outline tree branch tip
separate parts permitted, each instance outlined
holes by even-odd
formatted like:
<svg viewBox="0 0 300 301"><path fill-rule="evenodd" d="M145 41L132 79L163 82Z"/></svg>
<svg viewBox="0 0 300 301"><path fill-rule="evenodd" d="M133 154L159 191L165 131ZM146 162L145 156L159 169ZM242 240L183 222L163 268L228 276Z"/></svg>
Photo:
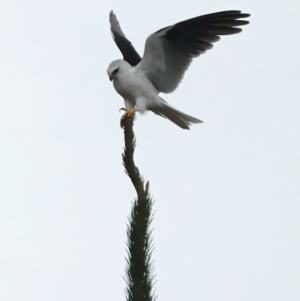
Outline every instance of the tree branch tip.
<svg viewBox="0 0 300 301"><path fill-rule="evenodd" d="M127 128L127 130L131 129L132 130L134 118L132 117L126 117L122 116L120 120L120 126L121 128L126 130Z"/></svg>

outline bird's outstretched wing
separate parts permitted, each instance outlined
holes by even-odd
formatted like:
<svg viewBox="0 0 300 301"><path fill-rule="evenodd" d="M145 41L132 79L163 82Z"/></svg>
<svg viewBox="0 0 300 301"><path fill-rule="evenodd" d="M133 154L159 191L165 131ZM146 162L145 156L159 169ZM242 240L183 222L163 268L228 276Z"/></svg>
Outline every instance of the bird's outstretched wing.
<svg viewBox="0 0 300 301"><path fill-rule="evenodd" d="M190 19L162 29L149 36L146 41L145 49L143 59L136 67L146 74L149 79L160 92L169 93L175 90L183 77L193 58L197 57L213 47L212 43L216 42L220 39L219 35L229 35L239 33L243 29L236 27L248 24L250 22L243 20L238 20L250 16L250 14L243 13L235 11L225 11L201 16Z"/></svg>
<svg viewBox="0 0 300 301"><path fill-rule="evenodd" d="M135 66L141 61L141 57L140 56L133 46L131 42L127 39L121 28L117 18L115 14L111 10L109 17L110 22L111 26L111 31L115 42L118 47L123 55L124 60L128 62L130 65Z"/></svg>

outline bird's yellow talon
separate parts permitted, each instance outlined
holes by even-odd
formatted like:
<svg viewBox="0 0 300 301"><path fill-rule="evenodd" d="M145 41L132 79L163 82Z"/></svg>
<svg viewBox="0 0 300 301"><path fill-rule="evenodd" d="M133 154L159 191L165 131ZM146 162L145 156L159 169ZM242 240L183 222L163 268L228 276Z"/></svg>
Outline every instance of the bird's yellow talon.
<svg viewBox="0 0 300 301"><path fill-rule="evenodd" d="M126 111L125 112L122 117L123 119L126 118L133 118L135 114L136 110L137 109L130 109L124 108L120 108L120 110Z"/></svg>
<svg viewBox="0 0 300 301"><path fill-rule="evenodd" d="M124 128L126 123L126 122L130 122L132 126L133 124L134 117L136 110L137 109L130 109L124 108L120 108L119 112L120 110L125 111L125 112L122 116L121 120L120 121L121 128Z"/></svg>

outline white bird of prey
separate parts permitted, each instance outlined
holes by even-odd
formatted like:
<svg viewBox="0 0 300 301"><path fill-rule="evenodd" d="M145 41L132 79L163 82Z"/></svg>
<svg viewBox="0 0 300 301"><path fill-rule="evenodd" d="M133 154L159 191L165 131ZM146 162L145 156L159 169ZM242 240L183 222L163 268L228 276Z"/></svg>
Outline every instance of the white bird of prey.
<svg viewBox="0 0 300 301"><path fill-rule="evenodd" d="M243 30L238 27L249 23L247 20L239 20L248 17L251 15L237 10L231 10L214 13L197 17L180 22L174 25L163 28L152 34L147 38L143 58L141 58L131 43L126 37L121 28L115 14L111 10L110 15L111 30L114 40L122 53L124 60L121 59L113 61L109 66L107 72L109 77L113 82L115 90L124 98L125 106L125 111L124 117L133 117L136 111L143 113L147 110L168 119L183 129L189 129L189 126L194 123L201 123L202 121L194 117L188 115L174 108L158 95L160 92L167 93L171 93L177 88L192 60L213 47L212 43L216 42L220 39L220 35L229 35L238 33Z"/></svg>

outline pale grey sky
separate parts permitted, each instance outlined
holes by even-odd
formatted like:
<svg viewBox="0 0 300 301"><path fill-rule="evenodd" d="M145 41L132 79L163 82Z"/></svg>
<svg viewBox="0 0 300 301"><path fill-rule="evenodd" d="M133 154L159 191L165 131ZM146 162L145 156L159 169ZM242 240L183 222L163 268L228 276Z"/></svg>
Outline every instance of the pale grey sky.
<svg viewBox="0 0 300 301"><path fill-rule="evenodd" d="M50 301L124 300L124 282L126 222L135 193L122 167L123 133L119 126L121 98L115 91L106 73L107 65L122 56L110 36L108 17L111 8L116 12L125 33L142 55L147 35L161 28L194 16L230 9L238 9L251 14L250 23L241 34L222 38L213 49L193 62L177 91L163 97L174 106L204 121L187 132L151 113L137 117L135 128L137 139L136 161L143 175L148 179L155 200L154 237L154 254L158 300L261 301L298 301L300 297L300 220L300 163L299 38L300 21L298 14L300 7L299 1L202 1L65 1L29 1L2 0L1 5L1 210L1 279L0 296L3 301L37 300Z"/></svg>

